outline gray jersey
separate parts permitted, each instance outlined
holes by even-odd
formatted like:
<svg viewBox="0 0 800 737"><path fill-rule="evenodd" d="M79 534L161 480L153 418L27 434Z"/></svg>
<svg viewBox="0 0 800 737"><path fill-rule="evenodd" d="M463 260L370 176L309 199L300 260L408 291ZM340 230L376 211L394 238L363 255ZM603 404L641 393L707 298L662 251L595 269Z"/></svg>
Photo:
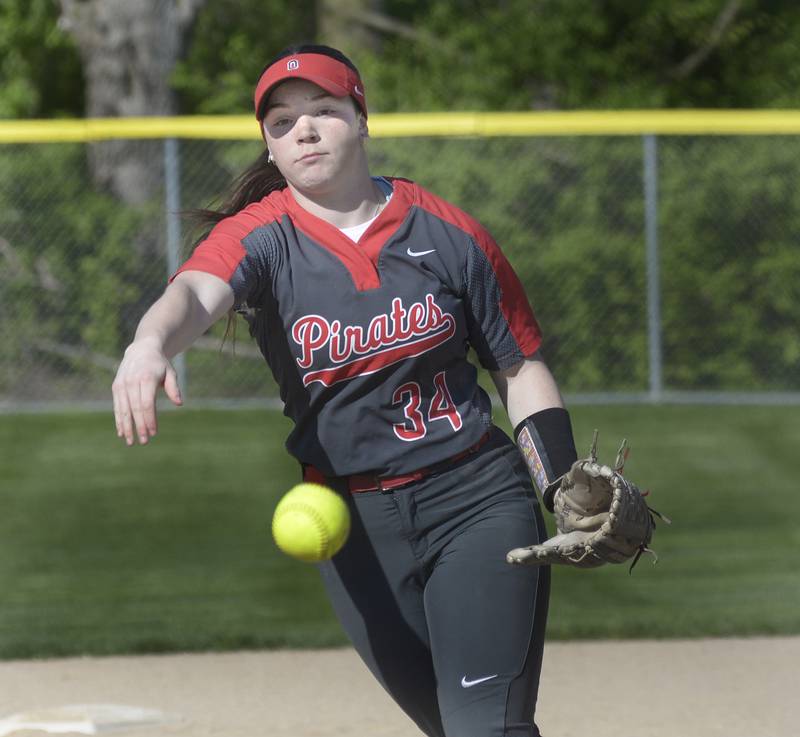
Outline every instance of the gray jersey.
<svg viewBox="0 0 800 737"><path fill-rule="evenodd" d="M214 274L232 285L236 305L248 310L251 331L277 381L286 413L295 423L286 447L297 459L331 476L370 472L380 475L401 475L437 463L471 446L485 433L491 421L490 399L477 383L477 370L466 358L471 345L483 367L493 370L507 368L536 352L541 334L520 282L491 236L472 217L408 180L388 178L394 189L392 199L356 244L330 224L299 207L288 189L277 191L219 223L180 270L199 270Z"/></svg>

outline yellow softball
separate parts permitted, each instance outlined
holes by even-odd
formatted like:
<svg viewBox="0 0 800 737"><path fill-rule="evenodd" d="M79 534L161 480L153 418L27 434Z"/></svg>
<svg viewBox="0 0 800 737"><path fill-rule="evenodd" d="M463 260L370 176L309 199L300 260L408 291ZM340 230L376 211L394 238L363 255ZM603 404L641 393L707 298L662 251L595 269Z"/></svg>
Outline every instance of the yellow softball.
<svg viewBox="0 0 800 737"><path fill-rule="evenodd" d="M343 547L350 530L350 515L344 500L337 493L325 486L313 483L302 483L295 486L281 498L275 510L272 522L272 533L277 546L285 553L306 562L317 562L329 559Z"/></svg>

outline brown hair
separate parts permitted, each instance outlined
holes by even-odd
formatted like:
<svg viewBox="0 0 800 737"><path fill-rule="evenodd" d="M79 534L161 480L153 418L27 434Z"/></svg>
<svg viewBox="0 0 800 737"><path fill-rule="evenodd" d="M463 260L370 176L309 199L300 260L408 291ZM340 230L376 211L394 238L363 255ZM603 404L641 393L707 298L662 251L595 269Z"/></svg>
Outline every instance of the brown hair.
<svg viewBox="0 0 800 737"><path fill-rule="evenodd" d="M275 165L268 160L268 152L266 148L253 163L235 179L231 185L229 193L218 209L202 208L188 211L189 216L202 232L201 240L206 237L215 224L226 218L235 214L250 204L258 201L275 191L283 189L287 186L286 180Z"/></svg>

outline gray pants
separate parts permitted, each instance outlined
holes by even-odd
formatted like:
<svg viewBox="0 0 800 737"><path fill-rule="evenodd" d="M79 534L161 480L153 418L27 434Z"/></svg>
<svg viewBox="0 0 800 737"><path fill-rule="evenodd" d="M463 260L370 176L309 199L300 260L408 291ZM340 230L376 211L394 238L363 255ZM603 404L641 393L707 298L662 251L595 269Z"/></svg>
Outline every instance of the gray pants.
<svg viewBox="0 0 800 737"><path fill-rule="evenodd" d="M319 567L335 611L358 653L389 694L429 737L538 737L539 732L533 720L540 672L549 594L549 568L514 567L505 562L506 551L546 539L542 515L526 467L515 445L500 431L493 428L490 440L475 454L434 475L394 491L350 494L334 481L328 481L344 495L352 513L352 532L342 552Z"/></svg>

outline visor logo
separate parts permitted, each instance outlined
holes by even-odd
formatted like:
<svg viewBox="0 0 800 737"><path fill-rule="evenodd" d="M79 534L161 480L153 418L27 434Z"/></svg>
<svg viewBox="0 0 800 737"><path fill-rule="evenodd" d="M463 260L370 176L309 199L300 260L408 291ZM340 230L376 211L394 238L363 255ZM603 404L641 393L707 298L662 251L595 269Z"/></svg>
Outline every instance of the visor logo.
<svg viewBox="0 0 800 737"><path fill-rule="evenodd" d="M289 71L294 71L300 68L300 63L298 59L293 59L288 62L286 67L288 72Z"/></svg>
<svg viewBox="0 0 800 737"><path fill-rule="evenodd" d="M363 97L364 93L360 90L358 85L354 85L354 90L356 94Z"/></svg>

